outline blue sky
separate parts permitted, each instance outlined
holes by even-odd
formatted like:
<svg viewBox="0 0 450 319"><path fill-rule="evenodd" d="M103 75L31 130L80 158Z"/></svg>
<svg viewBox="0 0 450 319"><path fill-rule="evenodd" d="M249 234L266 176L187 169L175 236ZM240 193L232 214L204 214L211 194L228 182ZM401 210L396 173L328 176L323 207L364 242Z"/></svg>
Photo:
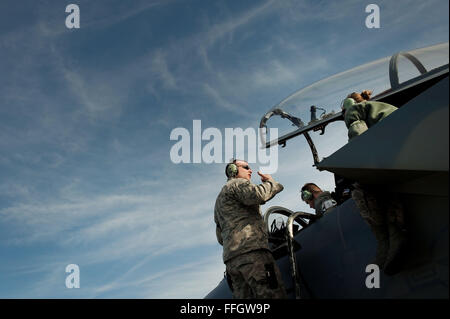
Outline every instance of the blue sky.
<svg viewBox="0 0 450 319"><path fill-rule="evenodd" d="M398 52L448 41L449 32L448 1L379 1L381 24L380 29L367 29L365 25L367 3L359 1L118 1L5 1L0 4L0 298L202 298L223 278L222 248L216 243L213 210L215 199L224 181L224 164L174 164L168 155L175 142L168 139L173 128L182 127L192 132L192 120L202 120L202 128L257 128L261 117L268 109L298 89L336 73ZM303 140L295 140L279 151L279 170L274 176L286 189L262 209L278 204L294 210L312 211L298 199L298 188L307 181L315 181L331 191L333 184L332 175L313 170L311 157ZM327 135L337 137L321 144L324 155L345 142L345 128L338 123ZM81 29L66 29L65 6L75 2L81 11ZM76 263L80 268L80 289L66 289L65 266ZM254 173L253 182L259 182Z"/></svg>

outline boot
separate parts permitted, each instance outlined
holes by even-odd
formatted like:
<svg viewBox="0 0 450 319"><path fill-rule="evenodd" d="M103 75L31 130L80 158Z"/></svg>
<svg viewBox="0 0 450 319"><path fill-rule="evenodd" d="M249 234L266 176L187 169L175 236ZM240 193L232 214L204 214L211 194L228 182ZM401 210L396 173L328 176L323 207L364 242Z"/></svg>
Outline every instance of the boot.
<svg viewBox="0 0 450 319"><path fill-rule="evenodd" d="M406 249L407 240L406 231L393 223L388 223L389 237L389 248L384 266L384 272L388 275L393 275L397 273L401 270L402 264L403 259L404 261L404 254Z"/></svg>

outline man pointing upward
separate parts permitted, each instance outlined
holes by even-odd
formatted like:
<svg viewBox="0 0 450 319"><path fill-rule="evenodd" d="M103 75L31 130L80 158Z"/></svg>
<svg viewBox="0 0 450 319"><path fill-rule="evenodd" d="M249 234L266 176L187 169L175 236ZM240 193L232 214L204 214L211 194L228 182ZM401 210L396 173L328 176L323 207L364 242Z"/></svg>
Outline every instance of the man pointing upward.
<svg viewBox="0 0 450 319"><path fill-rule="evenodd" d="M223 260L226 266L228 279L231 279L233 294L233 298L287 298L280 272L269 248L267 230L259 207L283 190L283 186L267 174L257 173L261 178L262 183L258 185L252 184L250 180L252 172L247 162L235 159L226 165L225 173L228 179L218 196L215 205L214 217L216 225L216 233L218 242L223 246Z"/></svg>

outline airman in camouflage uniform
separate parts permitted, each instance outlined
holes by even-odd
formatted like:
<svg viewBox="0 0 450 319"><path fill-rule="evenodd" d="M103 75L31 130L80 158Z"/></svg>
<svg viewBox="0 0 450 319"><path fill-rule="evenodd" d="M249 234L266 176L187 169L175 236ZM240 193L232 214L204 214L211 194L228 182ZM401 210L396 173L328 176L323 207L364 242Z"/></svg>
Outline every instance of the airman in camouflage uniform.
<svg viewBox="0 0 450 319"><path fill-rule="evenodd" d="M252 171L244 161L235 160L227 165L226 172L228 179L218 196L215 204L214 217L216 225L216 233L218 242L223 246L223 260L226 266L227 274L231 279L234 298L287 298L280 272L269 248L268 239L268 232L260 211L260 206L283 190L283 186L277 182L269 175L258 173L261 177L263 183L259 185L252 184L250 180Z"/></svg>
<svg viewBox="0 0 450 319"><path fill-rule="evenodd" d="M395 274L399 270L401 258L401 253L406 244L406 236L403 206L399 199L392 193L381 192L373 188L355 183L352 193L352 197L356 204L362 216L370 226L377 240L377 248L375 260L373 262L390 275ZM343 109L345 122L348 129L349 140L362 134L369 128L385 118L397 109L396 107L386 103L373 101L369 101L372 91L363 91L361 94L357 93L352 93L344 100Z"/></svg>

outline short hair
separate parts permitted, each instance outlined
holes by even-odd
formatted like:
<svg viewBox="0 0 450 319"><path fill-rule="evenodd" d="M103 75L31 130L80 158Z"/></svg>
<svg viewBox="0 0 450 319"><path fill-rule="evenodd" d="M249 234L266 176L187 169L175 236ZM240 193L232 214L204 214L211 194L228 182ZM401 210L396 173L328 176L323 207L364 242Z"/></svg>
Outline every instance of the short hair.
<svg viewBox="0 0 450 319"><path fill-rule="evenodd" d="M301 188L301 192L302 191L306 190L312 193L321 192L322 192L321 188L316 185L317 184L311 183L307 183Z"/></svg>
<svg viewBox="0 0 450 319"><path fill-rule="evenodd" d="M351 98L355 100L356 103L361 103L361 102L370 100L371 94L372 96L372 91L368 90L365 90L360 93L354 92L353 92L348 95L347 98Z"/></svg>

